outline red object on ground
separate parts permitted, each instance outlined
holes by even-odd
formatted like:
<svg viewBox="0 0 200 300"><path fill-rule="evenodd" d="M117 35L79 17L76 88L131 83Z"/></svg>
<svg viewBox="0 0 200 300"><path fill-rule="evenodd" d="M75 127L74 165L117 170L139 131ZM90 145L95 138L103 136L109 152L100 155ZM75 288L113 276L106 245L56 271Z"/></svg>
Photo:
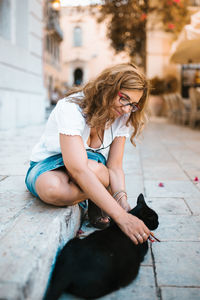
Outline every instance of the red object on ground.
<svg viewBox="0 0 200 300"><path fill-rule="evenodd" d="M194 180L195 182L199 182L199 178L196 176Z"/></svg>
<svg viewBox="0 0 200 300"><path fill-rule="evenodd" d="M164 185L161 181L158 185L160 187L164 187Z"/></svg>
<svg viewBox="0 0 200 300"><path fill-rule="evenodd" d="M77 233L79 235L84 233L84 230L83 232L80 228Z"/></svg>

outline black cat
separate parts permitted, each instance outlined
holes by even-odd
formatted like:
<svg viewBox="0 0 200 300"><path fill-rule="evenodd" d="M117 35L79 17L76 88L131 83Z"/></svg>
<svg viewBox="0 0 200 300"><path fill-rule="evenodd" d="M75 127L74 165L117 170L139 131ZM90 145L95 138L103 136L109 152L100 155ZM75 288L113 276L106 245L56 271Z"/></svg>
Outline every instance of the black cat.
<svg viewBox="0 0 200 300"><path fill-rule="evenodd" d="M140 264L148 250L148 242L142 244L136 245L121 231L117 225L113 222L110 227L101 231L96 231L83 239L75 238L69 241L64 247L58 257L56 263L49 286L45 295L44 300L57 300L64 292L68 292L77 296L88 299L98 298L127 285L137 276ZM137 200L137 206L129 212L142 220L151 231L158 227L158 215L145 204L144 196L140 194Z"/></svg>

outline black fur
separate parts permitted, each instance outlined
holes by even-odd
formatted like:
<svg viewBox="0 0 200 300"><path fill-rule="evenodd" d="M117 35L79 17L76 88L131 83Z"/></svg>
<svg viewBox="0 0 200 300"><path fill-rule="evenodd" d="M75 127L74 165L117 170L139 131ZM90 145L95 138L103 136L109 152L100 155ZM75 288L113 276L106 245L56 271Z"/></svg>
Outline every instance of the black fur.
<svg viewBox="0 0 200 300"><path fill-rule="evenodd" d="M113 222L111 226L104 230L94 232L84 239L75 238L69 241L62 250L57 259L50 283L45 296L43 300L57 300L64 292L68 292L80 297L87 299L95 299L127 285L137 276L140 264L148 250L148 242L142 244L136 245L121 231L117 225ZM129 212L143 220L146 225L151 231L158 227L158 217L156 213L146 205L143 195L141 193L137 200L137 206Z"/></svg>

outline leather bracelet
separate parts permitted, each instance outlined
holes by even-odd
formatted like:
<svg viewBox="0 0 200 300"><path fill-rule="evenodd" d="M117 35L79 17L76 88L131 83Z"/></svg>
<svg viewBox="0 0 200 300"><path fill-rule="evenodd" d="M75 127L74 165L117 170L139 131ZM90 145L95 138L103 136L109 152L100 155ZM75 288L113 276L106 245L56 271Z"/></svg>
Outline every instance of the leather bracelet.
<svg viewBox="0 0 200 300"><path fill-rule="evenodd" d="M116 198L117 195L122 192L127 196L127 195L126 191L122 190L121 190L117 192L116 191L113 195L113 198Z"/></svg>

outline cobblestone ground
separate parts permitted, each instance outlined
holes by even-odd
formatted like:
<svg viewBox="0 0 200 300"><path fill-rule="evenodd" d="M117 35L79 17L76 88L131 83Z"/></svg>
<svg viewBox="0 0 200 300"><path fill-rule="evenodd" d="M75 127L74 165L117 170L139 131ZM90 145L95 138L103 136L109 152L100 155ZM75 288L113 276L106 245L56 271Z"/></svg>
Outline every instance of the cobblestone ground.
<svg viewBox="0 0 200 300"><path fill-rule="evenodd" d="M139 274L136 280L127 287L100 299L105 300L115 299L118 300L124 299L129 300L133 299L140 300L200 300L200 183L195 181L195 177L200 178L200 131L168 123L165 119L154 119L146 128L135 149L128 141L126 145L124 164L126 176L126 185L131 206L135 205L137 196L143 192L148 203L158 214L160 223L159 227L155 232L162 242L150 244L150 250L141 266ZM78 300L79 298L68 295L63 297L59 300ZM159 187L159 183L163 183L164 187Z"/></svg>
<svg viewBox="0 0 200 300"><path fill-rule="evenodd" d="M134 206L139 193L143 192L148 203L159 215L160 225L156 232L156 236L161 239L162 243L153 243L141 267L137 279L127 287L102 298L105 300L109 299L164 300L180 299L185 300L200 300L200 183L194 180L197 176L200 180L200 131L168 123L163 119L154 119L148 125L135 148L127 141L124 162L124 167L126 175L126 183L130 204ZM28 158L31 149L43 130L43 126L34 127L18 130L15 134L11 133L1 132L0 165L0 195L1 203L0 208L1 222L0 238L8 224L11 231L13 214L19 214L27 204L27 199L36 201L26 190L23 184L24 176L28 167ZM59 300L79 299L68 295L63 297ZM0 278L0 288L5 287L4 282L5 278ZM1 257L0 261L2 266L4 261ZM163 183L163 187L159 187L159 183Z"/></svg>

